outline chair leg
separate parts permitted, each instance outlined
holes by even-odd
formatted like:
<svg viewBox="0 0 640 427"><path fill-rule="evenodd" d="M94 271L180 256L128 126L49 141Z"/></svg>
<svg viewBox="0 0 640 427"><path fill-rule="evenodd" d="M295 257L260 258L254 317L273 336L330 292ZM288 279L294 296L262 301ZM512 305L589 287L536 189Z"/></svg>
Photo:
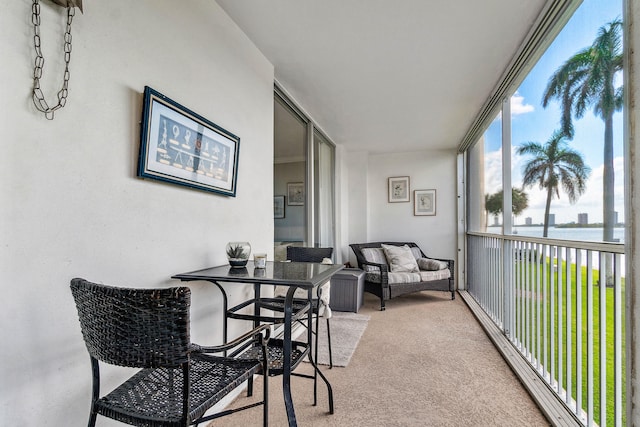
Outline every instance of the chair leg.
<svg viewBox="0 0 640 427"><path fill-rule="evenodd" d="M253 394L253 376L252 376L248 379L247 388L247 397L251 397Z"/></svg>
<svg viewBox="0 0 640 427"><path fill-rule="evenodd" d="M267 427L268 425L268 375L263 375L263 427Z"/></svg>
<svg viewBox="0 0 640 427"><path fill-rule="evenodd" d="M314 341L315 339L314 360L316 367L314 373L314 395L313 406L317 406L317 376L318 376L317 372L318 366L318 355L319 333L319 322L320 320L319 315L316 315L316 327Z"/></svg>
<svg viewBox="0 0 640 427"><path fill-rule="evenodd" d="M329 368L332 369L333 367L332 349L331 342L330 323L330 321L327 317L326 321L327 329L328 344L329 360L329 364L330 362Z"/></svg>
<svg viewBox="0 0 640 427"><path fill-rule="evenodd" d="M96 420L97 416L97 413L92 409L90 415L89 421L88 423L88 427L95 427Z"/></svg>

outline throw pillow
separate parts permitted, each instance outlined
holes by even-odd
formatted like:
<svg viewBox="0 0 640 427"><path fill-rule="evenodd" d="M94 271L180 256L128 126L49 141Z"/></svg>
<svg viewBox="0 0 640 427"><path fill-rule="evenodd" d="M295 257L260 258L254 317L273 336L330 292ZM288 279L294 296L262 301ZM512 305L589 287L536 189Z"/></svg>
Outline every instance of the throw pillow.
<svg viewBox="0 0 640 427"><path fill-rule="evenodd" d="M366 261L378 264L387 264L387 260L383 248L362 248L362 254ZM379 268L371 265L364 265L364 270L368 272L379 272L380 270Z"/></svg>
<svg viewBox="0 0 640 427"><path fill-rule="evenodd" d="M392 245L381 244L390 267L390 272L419 272L419 268L411 250L407 245L401 247Z"/></svg>
<svg viewBox="0 0 640 427"><path fill-rule="evenodd" d="M418 267L419 265L420 270L427 271L436 271L444 269L448 267L448 264L445 262L433 259L425 258L421 258L417 260Z"/></svg>

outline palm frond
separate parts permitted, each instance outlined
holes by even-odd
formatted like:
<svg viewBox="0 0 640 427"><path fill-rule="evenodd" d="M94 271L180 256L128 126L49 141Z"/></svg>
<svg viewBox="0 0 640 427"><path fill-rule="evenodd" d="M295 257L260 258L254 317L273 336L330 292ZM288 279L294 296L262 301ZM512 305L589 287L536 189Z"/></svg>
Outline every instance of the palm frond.
<svg viewBox="0 0 640 427"><path fill-rule="evenodd" d="M622 105L621 99L617 95L618 90L613 88L616 73L622 70L623 65L622 54L622 22L619 18L600 27L592 45L579 51L568 59L556 70L550 78L545 89L542 100L542 105L545 109L553 98L560 103L561 111L560 123L563 133L572 138L574 134L573 117L580 119L589 108L593 107L595 114L605 120L613 111L619 111Z"/></svg>
<svg viewBox="0 0 640 427"><path fill-rule="evenodd" d="M537 185L542 189L546 189L550 198L560 198L560 186L567 195L571 203L577 201L578 197L584 193L586 186L586 181L590 173L590 168L585 164L581 154L567 146L567 137L562 130L556 130L548 141L543 145L536 142L527 142L518 147L516 151L520 155L527 155L532 156L523 167L523 188Z"/></svg>

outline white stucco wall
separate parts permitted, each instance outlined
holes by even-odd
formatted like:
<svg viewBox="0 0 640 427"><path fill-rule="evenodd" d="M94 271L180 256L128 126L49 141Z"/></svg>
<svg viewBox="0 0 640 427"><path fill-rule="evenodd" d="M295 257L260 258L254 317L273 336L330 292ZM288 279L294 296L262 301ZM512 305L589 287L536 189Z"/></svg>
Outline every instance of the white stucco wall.
<svg viewBox="0 0 640 427"><path fill-rule="evenodd" d="M34 109L30 97L34 61L31 1L3 1L0 16L0 133L3 139L0 160L0 269L2 293L0 362L0 426L77 426L86 424L90 399L90 366L69 288L69 279L78 277L119 286L148 287L179 285L170 275L225 262L224 247L229 240L250 240L255 251L273 253L272 185L273 179L273 67L213 0L189 0L189 5L169 0L85 2L85 15L79 13L74 20L70 91L67 105L50 122ZM146 84L242 138L236 199L136 178L143 88ZM46 59L43 86L52 104L64 73L61 53L64 10L42 1L42 43ZM204 283L193 283L192 332L194 341L213 344L220 341L221 332L213 327L220 317L219 293ZM233 288L230 294L231 303L249 290ZM112 376L102 385L106 391L115 381ZM98 425L120 425L101 418ZM229 336L239 332L236 325Z"/></svg>
<svg viewBox="0 0 640 427"><path fill-rule="evenodd" d="M442 258L455 259L456 253L456 156L455 151L427 151L370 155L368 170L368 208L369 212L368 241L412 241L418 244L427 255ZM410 176L411 199L410 203L388 203L387 178L394 176ZM413 216L414 195L413 190L436 189L436 216Z"/></svg>
<svg viewBox="0 0 640 427"><path fill-rule="evenodd" d="M343 161L345 165L344 170L348 190L347 192L348 196L344 199L346 210L348 213L348 241L343 243L348 249L348 257L344 260L349 260L355 268L357 264L353 251L347 245L351 243L360 243L368 241L367 230L368 218L369 214L368 209L368 188L367 184L368 168L368 161L369 155L365 152L345 152Z"/></svg>
<svg viewBox="0 0 640 427"><path fill-rule="evenodd" d="M349 243L357 243L379 241L412 241L418 244L427 255L442 258L456 259L456 212L457 208L456 191L456 154L454 150L448 151L429 150L415 152L380 154L348 153L349 217ZM437 203L435 216L413 216L413 190L436 189ZM410 176L411 203L388 203L387 178L394 176ZM351 252L350 260L355 266L355 258Z"/></svg>

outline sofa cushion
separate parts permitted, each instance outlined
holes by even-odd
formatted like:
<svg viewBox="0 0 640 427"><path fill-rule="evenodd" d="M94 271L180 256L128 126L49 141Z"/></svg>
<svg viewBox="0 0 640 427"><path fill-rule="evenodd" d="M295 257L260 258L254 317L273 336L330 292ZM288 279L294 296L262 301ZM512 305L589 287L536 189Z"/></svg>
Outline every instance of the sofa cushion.
<svg viewBox="0 0 640 427"><path fill-rule="evenodd" d="M420 272L415 258L412 251L407 245L401 246L387 245L381 244L390 267L390 272L407 272L411 273L416 272Z"/></svg>
<svg viewBox="0 0 640 427"><path fill-rule="evenodd" d="M445 267L445 269L434 271L422 271L419 273L421 281L425 282L428 281L440 280L447 279L451 277L451 273L449 269Z"/></svg>
<svg viewBox="0 0 640 427"><path fill-rule="evenodd" d="M388 275L388 283L391 284L412 283L421 281L421 277L420 273L398 272L395 273L391 272ZM376 273L371 272L367 273L365 277L367 281L375 283L381 283L381 273Z"/></svg>
<svg viewBox="0 0 640 427"><path fill-rule="evenodd" d="M362 254L366 261L375 263L380 264L387 264L387 260L382 248L362 248ZM364 270L367 272L373 271L374 272L379 272L379 269L376 267L368 265L364 265Z"/></svg>
<svg viewBox="0 0 640 427"><path fill-rule="evenodd" d="M436 271L448 268L448 263L441 261L433 259L427 258L419 258L417 261L420 270L425 271Z"/></svg>
<svg viewBox="0 0 640 427"><path fill-rule="evenodd" d="M365 280L369 282L376 283L381 283L381 273L377 272L366 272L365 275Z"/></svg>
<svg viewBox="0 0 640 427"><path fill-rule="evenodd" d="M388 274L389 284L407 283L420 282L421 278L419 273L405 272L392 272Z"/></svg>

